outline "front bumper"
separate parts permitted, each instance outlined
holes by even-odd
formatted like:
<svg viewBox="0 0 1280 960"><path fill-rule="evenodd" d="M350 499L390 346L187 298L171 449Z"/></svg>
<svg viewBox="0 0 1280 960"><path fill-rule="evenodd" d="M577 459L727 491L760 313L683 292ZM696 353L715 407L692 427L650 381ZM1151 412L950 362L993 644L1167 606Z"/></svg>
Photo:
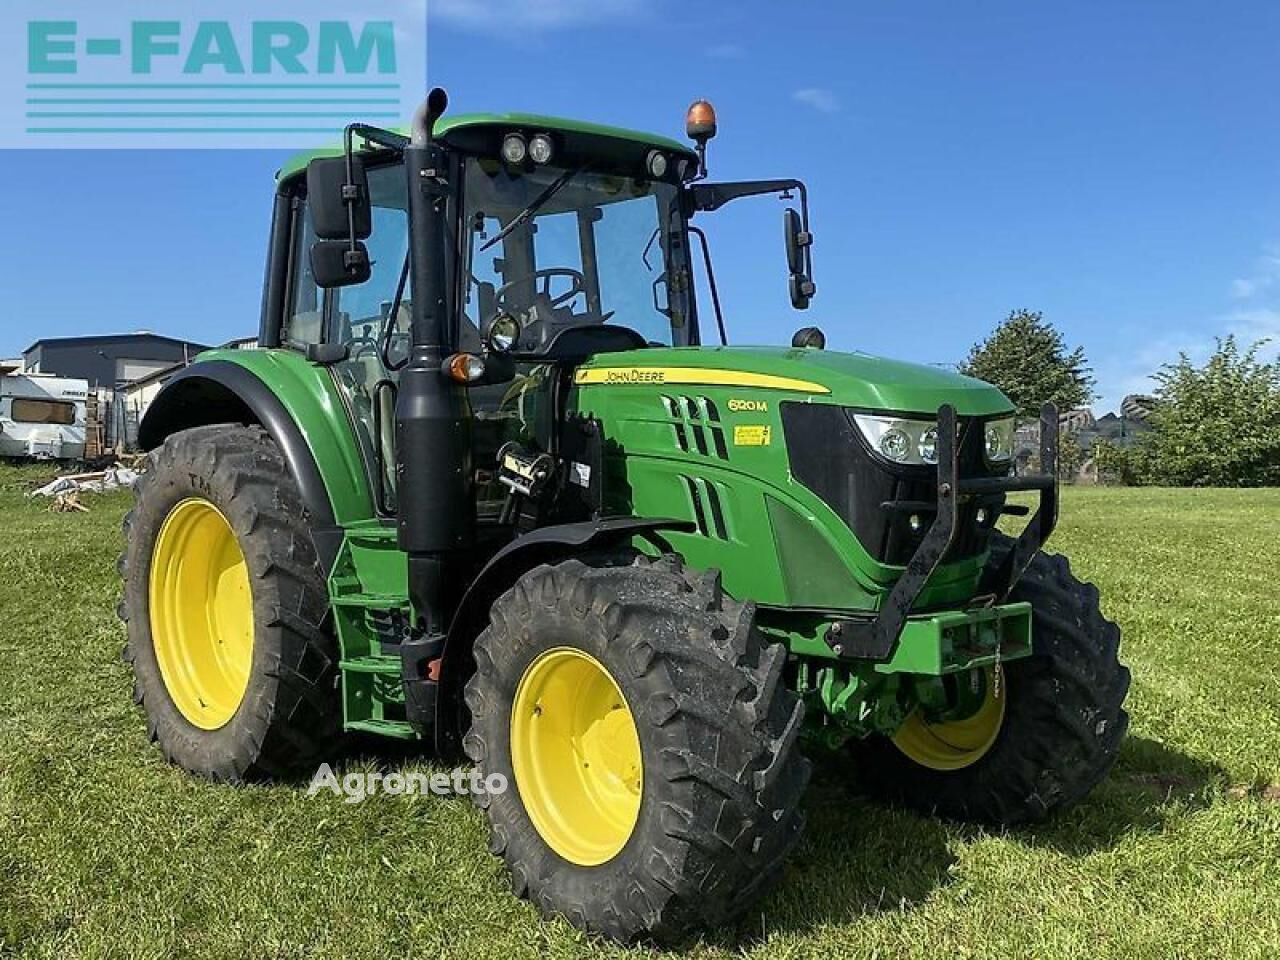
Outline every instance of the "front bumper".
<svg viewBox="0 0 1280 960"><path fill-rule="evenodd" d="M914 616L907 618L891 658L875 665L876 672L886 674L904 673L937 676L962 672L1028 656L1032 651L1031 606L1025 601L984 608Z"/></svg>

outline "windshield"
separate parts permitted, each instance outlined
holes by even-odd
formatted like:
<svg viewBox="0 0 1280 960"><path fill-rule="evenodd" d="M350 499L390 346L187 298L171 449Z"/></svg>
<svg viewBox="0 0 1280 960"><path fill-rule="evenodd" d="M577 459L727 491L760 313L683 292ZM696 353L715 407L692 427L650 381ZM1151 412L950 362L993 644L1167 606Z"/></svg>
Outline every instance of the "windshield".
<svg viewBox="0 0 1280 960"><path fill-rule="evenodd" d="M497 160L474 158L467 161L463 221L468 234L466 272L464 341L501 311L511 313L527 328L538 324L540 340L563 327L607 323L628 327L656 346L696 344L684 234L676 185L577 169L540 167L530 170L513 170Z"/></svg>

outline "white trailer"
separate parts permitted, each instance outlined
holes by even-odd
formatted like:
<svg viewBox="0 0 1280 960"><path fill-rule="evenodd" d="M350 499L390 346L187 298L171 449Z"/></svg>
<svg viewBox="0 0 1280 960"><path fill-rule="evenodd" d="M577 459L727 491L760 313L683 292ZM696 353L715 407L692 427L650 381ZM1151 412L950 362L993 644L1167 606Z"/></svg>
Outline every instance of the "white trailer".
<svg viewBox="0 0 1280 960"><path fill-rule="evenodd" d="M85 454L86 438L88 382L84 380L12 372L0 376L0 458L81 459Z"/></svg>

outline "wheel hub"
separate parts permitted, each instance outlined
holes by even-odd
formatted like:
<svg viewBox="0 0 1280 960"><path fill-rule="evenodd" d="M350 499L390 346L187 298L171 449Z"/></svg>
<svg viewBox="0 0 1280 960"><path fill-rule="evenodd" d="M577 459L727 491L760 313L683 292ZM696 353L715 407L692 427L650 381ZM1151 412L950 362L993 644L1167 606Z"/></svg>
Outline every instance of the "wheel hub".
<svg viewBox="0 0 1280 960"><path fill-rule="evenodd" d="M1003 684L997 682L996 668L988 668L975 675L981 679L983 689L973 700L973 705L964 716L945 719L930 719L930 714L922 707L916 707L894 735L893 740L898 749L915 762L934 770L951 771L962 769L979 761L994 745L1003 726L1006 704L1006 691Z"/></svg>
<svg viewBox="0 0 1280 960"><path fill-rule="evenodd" d="M526 811L544 841L560 856L577 865L596 866L614 857L626 845L638 820L643 789L643 766L636 722L614 678L598 660L577 648L561 647L544 652L528 667L518 686L512 708L511 743L515 782Z"/></svg>
<svg viewBox="0 0 1280 960"><path fill-rule="evenodd" d="M246 560L228 520L212 503L200 497L180 501L164 520L152 551L149 587L149 610L152 641L159 669L170 698L185 718L198 728L214 731L228 723L238 710L248 685L254 642L252 595Z"/></svg>

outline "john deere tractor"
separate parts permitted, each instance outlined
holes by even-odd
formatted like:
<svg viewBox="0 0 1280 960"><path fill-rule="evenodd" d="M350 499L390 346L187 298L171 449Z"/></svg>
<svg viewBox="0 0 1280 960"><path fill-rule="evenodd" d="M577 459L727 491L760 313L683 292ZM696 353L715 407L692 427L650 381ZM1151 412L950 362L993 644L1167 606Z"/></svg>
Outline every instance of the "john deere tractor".
<svg viewBox="0 0 1280 960"><path fill-rule="evenodd" d="M478 798L517 893L580 927L620 940L676 940L741 913L776 880L801 831L810 752L851 752L862 789L917 810L1004 826L1038 820L1081 799L1108 773L1125 732L1128 671L1117 661L1118 631L1063 557L1040 552L1057 518L1056 412L1043 411L1037 473L1014 474L1014 409L997 388L952 372L826 349L822 332L808 326L786 347L729 347L701 219L742 197L781 196L791 303L802 310L815 292L806 186L794 179L711 183L705 150L717 127L710 104L695 102L686 121L693 146L629 130L521 113L446 117L446 96L434 90L403 133L354 123L340 146L288 164L277 179L257 349L209 351L168 383L139 427L151 461L126 524L124 605L136 698L165 757L191 772L225 782L308 775L353 732L424 743L446 762L465 754L484 776L509 787Z"/></svg>

